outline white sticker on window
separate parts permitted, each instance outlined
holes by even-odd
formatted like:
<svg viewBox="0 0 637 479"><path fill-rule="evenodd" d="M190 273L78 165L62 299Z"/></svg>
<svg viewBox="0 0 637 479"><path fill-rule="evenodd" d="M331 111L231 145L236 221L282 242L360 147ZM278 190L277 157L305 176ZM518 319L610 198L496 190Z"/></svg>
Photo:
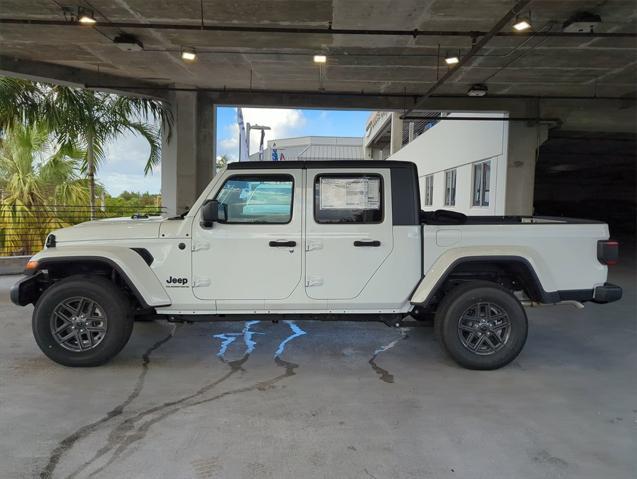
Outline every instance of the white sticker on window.
<svg viewBox="0 0 637 479"><path fill-rule="evenodd" d="M353 209L376 210L380 209L380 178L335 178L323 177L320 181L320 209Z"/></svg>

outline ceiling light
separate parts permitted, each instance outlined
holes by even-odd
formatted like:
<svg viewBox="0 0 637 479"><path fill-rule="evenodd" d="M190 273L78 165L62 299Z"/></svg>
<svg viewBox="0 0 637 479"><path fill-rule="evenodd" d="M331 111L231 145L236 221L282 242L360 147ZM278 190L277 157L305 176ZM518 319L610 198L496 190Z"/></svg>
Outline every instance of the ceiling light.
<svg viewBox="0 0 637 479"><path fill-rule="evenodd" d="M453 65L459 63L459 58L456 56L445 57L445 62L449 65Z"/></svg>
<svg viewBox="0 0 637 479"><path fill-rule="evenodd" d="M86 25L92 25L96 24L96 20L91 14L84 13L79 16L78 21L80 23Z"/></svg>
<svg viewBox="0 0 637 479"><path fill-rule="evenodd" d="M77 6L77 19L78 23L85 25L95 25L97 22L94 15L94 12L91 10L81 6Z"/></svg>
<svg viewBox="0 0 637 479"><path fill-rule="evenodd" d="M513 25L513 29L517 31L524 31L530 29L531 27L530 21L526 18L522 17L518 17Z"/></svg>
<svg viewBox="0 0 637 479"><path fill-rule="evenodd" d="M190 48L184 48L181 53L181 56L182 60L190 62L195 61L197 57L195 50Z"/></svg>
<svg viewBox="0 0 637 479"><path fill-rule="evenodd" d="M327 59L326 55L314 55L313 59L314 63L325 64L327 60Z"/></svg>
<svg viewBox="0 0 637 479"><path fill-rule="evenodd" d="M467 92L467 95L471 97L482 97L487 95L488 91L488 89L486 85L482 84L473 84Z"/></svg>

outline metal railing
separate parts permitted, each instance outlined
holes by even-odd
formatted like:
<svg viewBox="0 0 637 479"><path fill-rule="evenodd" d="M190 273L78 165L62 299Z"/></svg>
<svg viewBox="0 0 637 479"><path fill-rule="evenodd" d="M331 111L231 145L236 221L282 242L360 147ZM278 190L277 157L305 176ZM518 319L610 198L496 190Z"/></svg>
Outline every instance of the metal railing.
<svg viewBox="0 0 637 479"><path fill-rule="evenodd" d="M72 205L32 205L28 206L0 204L0 256L8 256L31 255L42 249L47 236L50 232L57 229L71 226L94 219L101 219L138 216L143 217L157 216L164 214L164 208L155 206L141 205L109 206L96 206L92 216L90 206Z"/></svg>

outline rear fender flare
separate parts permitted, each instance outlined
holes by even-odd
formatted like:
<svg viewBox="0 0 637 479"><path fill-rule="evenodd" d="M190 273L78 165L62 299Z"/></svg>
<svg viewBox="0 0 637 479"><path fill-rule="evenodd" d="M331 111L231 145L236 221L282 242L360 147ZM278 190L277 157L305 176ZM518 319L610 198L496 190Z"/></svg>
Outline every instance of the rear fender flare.
<svg viewBox="0 0 637 479"><path fill-rule="evenodd" d="M550 292L545 289L546 279L542 280L538 275L538 270L532 255L525 254L517 249L509 252L503 251L500 247L499 251L464 251L462 248L448 250L439 257L421 280L410 298L411 303L426 307L439 290L456 267L464 263L491 261L495 263L518 263L524 266L530 274L535 287L542 303L554 303L559 301L559 294L556 290Z"/></svg>

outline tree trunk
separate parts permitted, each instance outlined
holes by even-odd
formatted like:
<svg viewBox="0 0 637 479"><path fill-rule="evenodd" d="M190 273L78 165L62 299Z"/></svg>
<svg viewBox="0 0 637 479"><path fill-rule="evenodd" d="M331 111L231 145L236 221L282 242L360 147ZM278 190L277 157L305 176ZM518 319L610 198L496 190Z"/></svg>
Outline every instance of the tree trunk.
<svg viewBox="0 0 637 479"><path fill-rule="evenodd" d="M94 150L93 152L94 145L94 141L93 134L89 132L87 140L87 168L89 184L90 217L91 221L95 219L95 173Z"/></svg>

